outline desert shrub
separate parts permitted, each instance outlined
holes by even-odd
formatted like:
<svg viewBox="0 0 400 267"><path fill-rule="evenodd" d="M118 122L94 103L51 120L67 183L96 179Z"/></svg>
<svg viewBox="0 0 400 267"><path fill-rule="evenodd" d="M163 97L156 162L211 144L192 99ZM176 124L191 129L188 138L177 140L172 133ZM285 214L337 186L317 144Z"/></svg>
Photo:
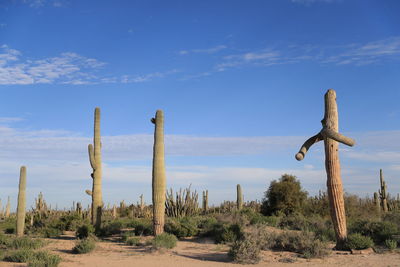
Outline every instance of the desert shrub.
<svg viewBox="0 0 400 267"><path fill-rule="evenodd" d="M82 224L83 220L81 216L75 213L76 214L70 214L61 216L59 219L58 228L63 231L76 231L78 227Z"/></svg>
<svg viewBox="0 0 400 267"><path fill-rule="evenodd" d="M309 224L307 220L302 214L298 213L293 213L282 217L280 220L279 225L279 227L286 229L295 230L299 230L303 231L308 230L309 226Z"/></svg>
<svg viewBox="0 0 400 267"><path fill-rule="evenodd" d="M98 234L101 236L109 236L120 233L122 228L124 228L124 226L122 222L118 220L119 221L114 221L106 223L100 230Z"/></svg>
<svg viewBox="0 0 400 267"><path fill-rule="evenodd" d="M242 264L255 264L259 262L261 258L260 257L260 245L257 239L253 237L245 237L243 238L235 241L231 247L228 254L234 262Z"/></svg>
<svg viewBox="0 0 400 267"><path fill-rule="evenodd" d="M57 267L61 261L61 257L57 255L51 254L46 251L40 251L35 253L33 258L28 260L28 266L31 267Z"/></svg>
<svg viewBox="0 0 400 267"><path fill-rule="evenodd" d="M126 240L126 244L132 246L138 245L140 242L140 238L138 237L130 237Z"/></svg>
<svg viewBox="0 0 400 267"><path fill-rule="evenodd" d="M250 224L253 225L258 224L262 224L274 227L278 226L280 222L280 217L276 216L264 216L261 214L257 214L250 219Z"/></svg>
<svg viewBox="0 0 400 267"><path fill-rule="evenodd" d="M22 262L20 263L27 262L35 257L34 256L35 252L33 250L27 249L19 249L21 250L16 250L8 252L5 256L3 260L5 261L12 262Z"/></svg>
<svg viewBox="0 0 400 267"><path fill-rule="evenodd" d="M143 222L143 223L136 225L135 230L134 228L135 235L141 236L143 235L145 236L154 234L153 233L153 227L152 223L147 222Z"/></svg>
<svg viewBox="0 0 400 267"><path fill-rule="evenodd" d="M91 252L95 247L96 245L95 240L91 238L86 238L88 239L83 239L77 242L75 246L74 248L73 246L72 252L78 254L83 254Z"/></svg>
<svg viewBox="0 0 400 267"><path fill-rule="evenodd" d="M45 227L46 228L41 228L41 229L37 231L40 235L41 236L47 238L52 238L60 236L62 234L62 230L61 230L57 228Z"/></svg>
<svg viewBox="0 0 400 267"><path fill-rule="evenodd" d="M364 249L372 247L374 245L373 240L369 237L367 236L363 236L363 235L359 233L349 234L348 236L346 244L349 249Z"/></svg>
<svg viewBox="0 0 400 267"><path fill-rule="evenodd" d="M287 215L294 212L300 212L305 201L307 197L307 192L302 190L300 183L295 176L287 174L283 174L278 182L277 180L272 181L268 189L265 193L265 197L261 207L261 211L263 214L268 216L277 214L281 212Z"/></svg>
<svg viewBox="0 0 400 267"><path fill-rule="evenodd" d="M0 245L5 247L9 247L11 242L12 242L12 239L8 236L0 233Z"/></svg>
<svg viewBox="0 0 400 267"><path fill-rule="evenodd" d="M198 225L199 230L199 234L202 236L208 236L212 235L214 227L218 222L216 218L214 217L202 217L204 218L200 218Z"/></svg>
<svg viewBox="0 0 400 267"><path fill-rule="evenodd" d="M189 237L197 235L199 231L198 226L198 222L194 219L190 217L185 217L180 219L176 219L170 218L167 222L164 227L165 231L168 233L174 234L175 236L179 238L184 237Z"/></svg>
<svg viewBox="0 0 400 267"><path fill-rule="evenodd" d="M163 233L159 235L158 235L154 238L152 242L153 248L158 249L163 248L170 249L176 246L177 240L176 236L172 235L174 234Z"/></svg>
<svg viewBox="0 0 400 267"><path fill-rule="evenodd" d="M314 234L310 232L302 232L286 231L280 234L275 237L274 244L271 246L275 249L294 252L301 254L303 257L308 258L322 257L327 256L328 252L326 243L320 241L320 240L316 239Z"/></svg>
<svg viewBox="0 0 400 267"><path fill-rule="evenodd" d="M129 238L135 236L135 233L130 231L126 232L124 232L121 236L121 240L122 242L126 242Z"/></svg>
<svg viewBox="0 0 400 267"><path fill-rule="evenodd" d="M212 235L214 238L216 243L228 243L233 242L239 239L243 236L243 231L241 226L237 224L230 224L232 225L221 223L219 223L214 225L214 229L212 231Z"/></svg>
<svg viewBox="0 0 400 267"><path fill-rule="evenodd" d="M7 234L11 234L15 233L16 225L16 218L14 217L8 217L10 218L6 218L3 222L0 223L0 231L5 233Z"/></svg>
<svg viewBox="0 0 400 267"><path fill-rule="evenodd" d="M43 240L38 239L34 239L27 237L15 237L17 238L12 238L10 242L9 243L8 248L15 249L36 249L41 247L45 244Z"/></svg>
<svg viewBox="0 0 400 267"><path fill-rule="evenodd" d="M14 262L21 262L28 263L28 266L32 266L37 267L35 266L48 267L56 267L61 262L61 258L57 255L55 255L51 254L46 251L40 251L36 252L32 250L26 249L19 249L21 250L17 250L9 252L7 254L4 258L5 261Z"/></svg>
<svg viewBox="0 0 400 267"><path fill-rule="evenodd" d="M379 221L361 220L357 220L350 225L349 229L351 233L359 233L365 236L371 237L375 244L383 244L387 239L391 239L394 234L395 236L399 232L396 224L388 221Z"/></svg>
<svg viewBox="0 0 400 267"><path fill-rule="evenodd" d="M397 227L400 231L400 211L394 211L386 213L383 217L383 221L389 222L397 225Z"/></svg>
<svg viewBox="0 0 400 267"><path fill-rule="evenodd" d="M397 247L397 242L396 240L388 239L386 240L385 241L385 245L388 249L393 250L395 250Z"/></svg>
<svg viewBox="0 0 400 267"><path fill-rule="evenodd" d="M90 224L85 224L80 226L79 226L76 231L76 237L79 239L83 239L87 238L95 232L95 231L94 227Z"/></svg>

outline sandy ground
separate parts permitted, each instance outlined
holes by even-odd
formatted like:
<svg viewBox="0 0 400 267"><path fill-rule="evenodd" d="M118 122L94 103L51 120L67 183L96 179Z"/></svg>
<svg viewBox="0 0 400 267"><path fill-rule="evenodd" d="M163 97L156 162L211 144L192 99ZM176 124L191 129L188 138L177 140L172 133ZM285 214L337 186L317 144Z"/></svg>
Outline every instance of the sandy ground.
<svg viewBox="0 0 400 267"><path fill-rule="evenodd" d="M294 253L265 251L262 252L262 259L260 263L256 265L240 265L231 263L227 257L228 246L214 244L211 239L190 239L179 241L177 247L171 250L162 252L153 252L147 247L138 247L128 246L119 242L110 240L97 242L97 246L95 250L89 254L76 255L71 253L71 249L75 244L75 239L73 234L65 235L58 239L48 239L50 243L44 249L51 251L56 254L60 255L63 259L59 267L84 266L98 267L115 266L166 267L211 266L215 267L244 266L332 266L356 266L369 267L382 266L389 267L400 266L400 253L393 253L361 255L355 255L345 252L333 252L328 258L307 260L300 258ZM21 264L0 262L0 266L26 266L26 264Z"/></svg>

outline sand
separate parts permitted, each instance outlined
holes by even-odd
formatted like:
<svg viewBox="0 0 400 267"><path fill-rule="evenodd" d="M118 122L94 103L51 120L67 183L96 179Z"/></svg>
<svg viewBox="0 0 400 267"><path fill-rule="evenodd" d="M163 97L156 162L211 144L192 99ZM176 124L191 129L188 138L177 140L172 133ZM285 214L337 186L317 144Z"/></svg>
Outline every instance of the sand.
<svg viewBox="0 0 400 267"><path fill-rule="evenodd" d="M97 246L95 250L88 254L75 255L70 252L75 243L75 239L71 232L56 239L48 239L49 243L44 249L61 256L63 260L59 267L85 266L98 267L114 266L167 267L210 266L214 267L245 266L333 266L352 266L369 267L382 266L389 267L400 266L400 253L391 253L379 254L375 253L364 255L355 255L348 252L339 252L333 251L331 255L323 259L314 259L308 260L298 257L296 253L285 252L262 251L262 260L257 265L242 265L231 263L227 255L228 247L223 245L214 244L211 239L203 238L198 238L179 240L177 247L171 250L162 252L153 252L149 247L141 246L128 246L113 239L97 242ZM21 264L0 262L0 266L26 266L26 264Z"/></svg>

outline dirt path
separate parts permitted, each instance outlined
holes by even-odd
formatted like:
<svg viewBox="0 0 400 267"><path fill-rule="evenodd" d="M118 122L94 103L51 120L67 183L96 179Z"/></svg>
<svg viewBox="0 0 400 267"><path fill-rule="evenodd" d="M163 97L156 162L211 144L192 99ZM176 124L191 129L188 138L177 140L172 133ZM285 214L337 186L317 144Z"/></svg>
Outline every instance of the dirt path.
<svg viewBox="0 0 400 267"><path fill-rule="evenodd" d="M245 266L277 266L281 267L286 266L349 266L372 267L380 266L389 267L400 266L400 254L396 253L361 255L353 255L343 252L337 252L324 259L316 259L308 260L297 257L296 253L264 251L262 255L262 261L256 265L242 265L234 264L230 262L227 255L228 247L223 245L216 245L209 239L191 239L178 242L177 248L162 253L158 252L152 252L146 247L137 247L127 246L119 242L105 241L97 242L97 246L95 250L89 254L76 255L70 252L75 243L74 237L70 235L66 235L59 239L49 239L50 243L45 249L61 256L63 260L59 267L85 266L96 267L116 266L165 267L210 266L214 267ZM0 266L27 266L24 264L20 264L0 262Z"/></svg>

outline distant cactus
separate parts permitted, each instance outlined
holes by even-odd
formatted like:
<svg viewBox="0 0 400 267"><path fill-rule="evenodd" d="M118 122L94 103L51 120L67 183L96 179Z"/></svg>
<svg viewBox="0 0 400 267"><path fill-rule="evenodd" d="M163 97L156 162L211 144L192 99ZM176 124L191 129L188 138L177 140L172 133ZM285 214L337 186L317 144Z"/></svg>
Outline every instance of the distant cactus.
<svg viewBox="0 0 400 267"><path fill-rule="evenodd" d="M388 200L387 188L386 181L385 183L383 176L383 172L381 168L380 171L380 188L379 193L381 202L381 206L384 212L386 212L388 211L388 207L387 198Z"/></svg>
<svg viewBox="0 0 400 267"><path fill-rule="evenodd" d="M22 166L20 169L19 189L18 198L17 214L16 231L16 235L20 237L24 235L25 222L26 200L26 167Z"/></svg>
<svg viewBox="0 0 400 267"><path fill-rule="evenodd" d="M206 191L203 191L203 211L205 214L208 210L208 190L204 190Z"/></svg>
<svg viewBox="0 0 400 267"><path fill-rule="evenodd" d="M5 216L5 218L8 218L10 215L10 196L8 196L6 207Z"/></svg>
<svg viewBox="0 0 400 267"><path fill-rule="evenodd" d="M113 205L112 214L112 218L115 219L116 219L117 215L117 209L115 204Z"/></svg>
<svg viewBox="0 0 400 267"><path fill-rule="evenodd" d="M80 216L82 216L82 206L80 202L77 202L76 205L76 213Z"/></svg>
<svg viewBox="0 0 400 267"><path fill-rule="evenodd" d="M240 184L237 184L237 209L240 210L242 209L243 205L243 197L241 188Z"/></svg>
<svg viewBox="0 0 400 267"><path fill-rule="evenodd" d="M170 217L180 217L193 216L198 214L198 194L196 191L192 192L191 191L190 187L183 190L181 189L174 195L172 188L166 195L166 200L165 204L166 210L166 214Z"/></svg>
<svg viewBox="0 0 400 267"><path fill-rule="evenodd" d="M153 224L154 232L155 236L156 236L164 232L165 212L165 205L166 183L165 165L164 152L164 118L162 110L157 110L155 117L150 120L155 126L154 138L153 157L152 184L153 217Z"/></svg>
<svg viewBox="0 0 400 267"><path fill-rule="evenodd" d="M381 209L380 205L380 201L378 195L378 193L376 192L374 192L374 202L376 209L376 210L379 214Z"/></svg>
<svg viewBox="0 0 400 267"><path fill-rule="evenodd" d="M103 206L102 195L102 172L101 149L100 122L100 108L96 107L94 117L94 136L93 145L91 144L88 145L89 158L91 166L93 170L91 176L93 180L92 191L86 190L86 192L92 196L92 200L91 223L95 226L96 230L99 230L101 226L102 206Z"/></svg>

